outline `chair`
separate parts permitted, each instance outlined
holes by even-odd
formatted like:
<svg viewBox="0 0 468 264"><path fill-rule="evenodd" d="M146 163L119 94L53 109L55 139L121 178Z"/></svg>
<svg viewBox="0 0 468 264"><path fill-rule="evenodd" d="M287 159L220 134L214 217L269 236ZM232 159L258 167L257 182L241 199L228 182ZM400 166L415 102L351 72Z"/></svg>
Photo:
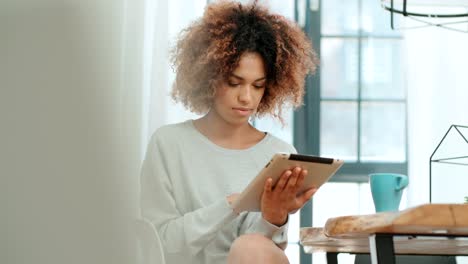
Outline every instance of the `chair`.
<svg viewBox="0 0 468 264"><path fill-rule="evenodd" d="M164 255L163 246L160 239L156 229L148 220L144 219L137 219L135 222L135 229L134 229L136 237L136 249L137 253L136 256L138 261L135 263L150 264L154 264L156 263L161 264L165 264L165 259Z"/></svg>

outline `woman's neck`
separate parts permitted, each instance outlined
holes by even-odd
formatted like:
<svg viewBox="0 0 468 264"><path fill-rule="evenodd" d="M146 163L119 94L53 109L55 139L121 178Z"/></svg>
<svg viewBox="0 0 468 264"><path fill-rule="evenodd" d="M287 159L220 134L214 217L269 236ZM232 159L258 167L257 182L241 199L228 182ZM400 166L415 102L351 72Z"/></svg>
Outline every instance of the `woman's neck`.
<svg viewBox="0 0 468 264"><path fill-rule="evenodd" d="M210 112L201 118L193 121L195 128L211 141L219 146L232 149L243 149L251 147L263 139L265 134L259 131L247 122L240 124L234 124L226 122L226 121L212 112Z"/></svg>

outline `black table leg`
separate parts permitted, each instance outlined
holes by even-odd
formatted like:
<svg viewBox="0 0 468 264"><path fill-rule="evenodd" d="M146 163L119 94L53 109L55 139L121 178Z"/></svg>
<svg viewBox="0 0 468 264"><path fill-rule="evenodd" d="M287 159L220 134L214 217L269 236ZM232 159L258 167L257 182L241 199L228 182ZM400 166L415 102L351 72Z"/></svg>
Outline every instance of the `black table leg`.
<svg viewBox="0 0 468 264"><path fill-rule="evenodd" d="M395 257L394 250L393 235L385 234L376 234L369 236L369 241L371 257L372 264L395 264Z"/></svg>
<svg viewBox="0 0 468 264"><path fill-rule="evenodd" d="M338 253L336 252L327 252L326 254L327 264L338 264Z"/></svg>

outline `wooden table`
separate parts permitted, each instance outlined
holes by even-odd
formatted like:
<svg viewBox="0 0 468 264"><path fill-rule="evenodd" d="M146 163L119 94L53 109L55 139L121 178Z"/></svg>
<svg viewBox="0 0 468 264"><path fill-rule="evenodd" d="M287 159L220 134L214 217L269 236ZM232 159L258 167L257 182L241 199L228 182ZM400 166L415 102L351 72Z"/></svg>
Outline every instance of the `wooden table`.
<svg viewBox="0 0 468 264"><path fill-rule="evenodd" d="M427 255L468 255L468 204L426 204L402 211L380 213L369 215L347 216L331 218L327 221L324 228L302 228L300 236L301 243L306 253L321 252L327 252L327 259L329 263L337 263L337 253L371 253L372 263L395 263L395 254Z"/></svg>

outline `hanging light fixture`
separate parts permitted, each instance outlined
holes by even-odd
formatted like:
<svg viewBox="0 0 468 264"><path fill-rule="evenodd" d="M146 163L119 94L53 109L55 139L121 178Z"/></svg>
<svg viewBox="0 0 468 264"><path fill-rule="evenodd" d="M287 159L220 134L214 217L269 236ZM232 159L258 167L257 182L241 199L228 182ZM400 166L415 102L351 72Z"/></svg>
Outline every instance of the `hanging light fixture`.
<svg viewBox="0 0 468 264"><path fill-rule="evenodd" d="M381 0L382 7L390 13L390 24L392 29L404 29L425 27L432 26L439 27L461 32L468 33L468 0ZM416 25L400 27L395 24L396 16L410 19L417 22Z"/></svg>

